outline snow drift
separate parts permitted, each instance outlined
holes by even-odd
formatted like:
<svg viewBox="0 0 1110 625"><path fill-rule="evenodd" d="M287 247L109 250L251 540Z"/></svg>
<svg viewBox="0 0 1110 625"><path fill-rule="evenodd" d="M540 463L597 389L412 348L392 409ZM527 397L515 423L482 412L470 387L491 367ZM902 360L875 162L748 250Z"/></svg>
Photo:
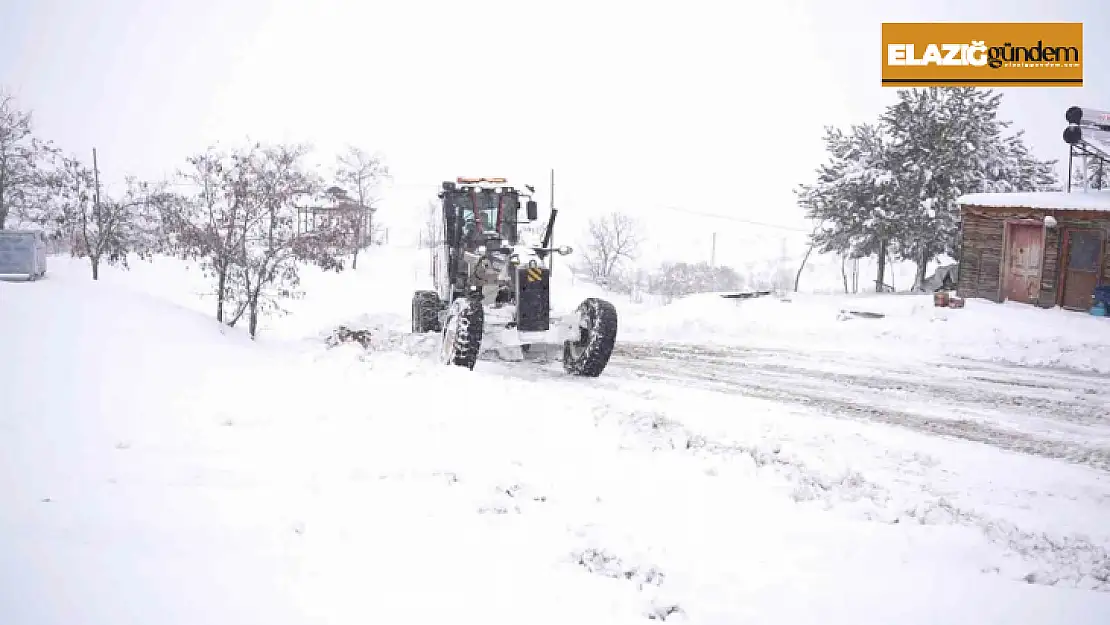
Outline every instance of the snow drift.
<svg viewBox="0 0 1110 625"><path fill-rule="evenodd" d="M881 354L900 360L937 360L965 358L1045 366L1056 366L1110 373L1110 320L1060 309L1047 310L1011 302L999 304L982 300L968 300L963 309L934 308L931 294L885 294L850 296L791 294L788 298L764 297L743 300L725 299L716 294L701 294L677 300L671 304L622 321L621 335L624 339L733 344ZM852 311L882 314L883 318L869 318L852 315Z"/></svg>

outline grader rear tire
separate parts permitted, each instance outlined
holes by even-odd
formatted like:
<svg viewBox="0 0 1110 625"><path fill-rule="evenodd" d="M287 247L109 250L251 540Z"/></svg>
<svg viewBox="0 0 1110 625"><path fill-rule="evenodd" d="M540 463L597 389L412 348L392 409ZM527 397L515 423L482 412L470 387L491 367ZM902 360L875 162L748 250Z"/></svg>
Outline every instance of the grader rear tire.
<svg viewBox="0 0 1110 625"><path fill-rule="evenodd" d="M442 331L441 360L446 364L451 364L473 370L480 353L484 327L484 311L480 301L472 299L459 299L452 305Z"/></svg>

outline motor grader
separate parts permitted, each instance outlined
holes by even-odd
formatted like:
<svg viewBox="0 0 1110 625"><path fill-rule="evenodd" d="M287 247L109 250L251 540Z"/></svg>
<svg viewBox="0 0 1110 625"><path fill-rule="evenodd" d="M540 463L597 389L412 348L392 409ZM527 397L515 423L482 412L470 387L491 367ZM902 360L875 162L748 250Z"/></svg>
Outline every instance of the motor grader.
<svg viewBox="0 0 1110 625"><path fill-rule="evenodd" d="M443 363L473 369L482 353L495 350L502 359L516 361L560 355L564 370L572 375L598 377L609 362L618 328L616 308L605 299L587 298L570 314L553 315L551 303L551 261L555 255L571 255L571 247L550 247L557 209L552 208L540 242L527 242L523 226L536 223L539 217L532 187L515 188L503 178L457 178L454 182L445 181L438 195L440 203L434 215L435 240L431 244L431 275L435 290L415 291L412 301L412 332L419 333L436 332L440 334L439 358Z"/></svg>

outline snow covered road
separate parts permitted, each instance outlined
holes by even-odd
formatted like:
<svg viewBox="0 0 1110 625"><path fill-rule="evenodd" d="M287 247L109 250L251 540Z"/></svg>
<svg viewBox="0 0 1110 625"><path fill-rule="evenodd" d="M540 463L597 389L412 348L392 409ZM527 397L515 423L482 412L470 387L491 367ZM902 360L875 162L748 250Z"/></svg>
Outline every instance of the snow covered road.
<svg viewBox="0 0 1110 625"><path fill-rule="evenodd" d="M1035 583L1110 590L1110 477L1106 470L1110 396L1094 374L1056 369L1037 369L963 360L941 364L895 362L869 359L858 355L667 344L622 343L606 374L587 391L603 402L605 415L619 414L629 428L659 440L657 446L710 456L745 456L787 486L797 502L818 501L824 509L856 519L886 524L953 525L975 529L995 551L980 563L980 569ZM504 365L483 363L505 375L536 377Z"/></svg>
<svg viewBox="0 0 1110 625"><path fill-rule="evenodd" d="M808 405L829 416L861 419L989 444L1004 449L1062 459L1102 469L1110 469L1110 384L1105 376L1088 372L961 359L912 363L859 354L790 349L723 347L675 344L621 343L618 347L609 374Z"/></svg>

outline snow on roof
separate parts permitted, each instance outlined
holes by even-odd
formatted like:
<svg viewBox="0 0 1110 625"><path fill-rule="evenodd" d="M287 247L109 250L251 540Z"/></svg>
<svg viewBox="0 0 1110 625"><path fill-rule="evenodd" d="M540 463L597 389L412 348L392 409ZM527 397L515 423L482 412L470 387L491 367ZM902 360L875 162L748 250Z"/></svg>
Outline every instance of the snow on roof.
<svg viewBox="0 0 1110 625"><path fill-rule="evenodd" d="M962 205L969 205L989 207L1011 207L1056 210L1101 211L1110 212L1110 190L1090 191L1075 190L1069 192L972 193L964 195L958 198L957 202Z"/></svg>

